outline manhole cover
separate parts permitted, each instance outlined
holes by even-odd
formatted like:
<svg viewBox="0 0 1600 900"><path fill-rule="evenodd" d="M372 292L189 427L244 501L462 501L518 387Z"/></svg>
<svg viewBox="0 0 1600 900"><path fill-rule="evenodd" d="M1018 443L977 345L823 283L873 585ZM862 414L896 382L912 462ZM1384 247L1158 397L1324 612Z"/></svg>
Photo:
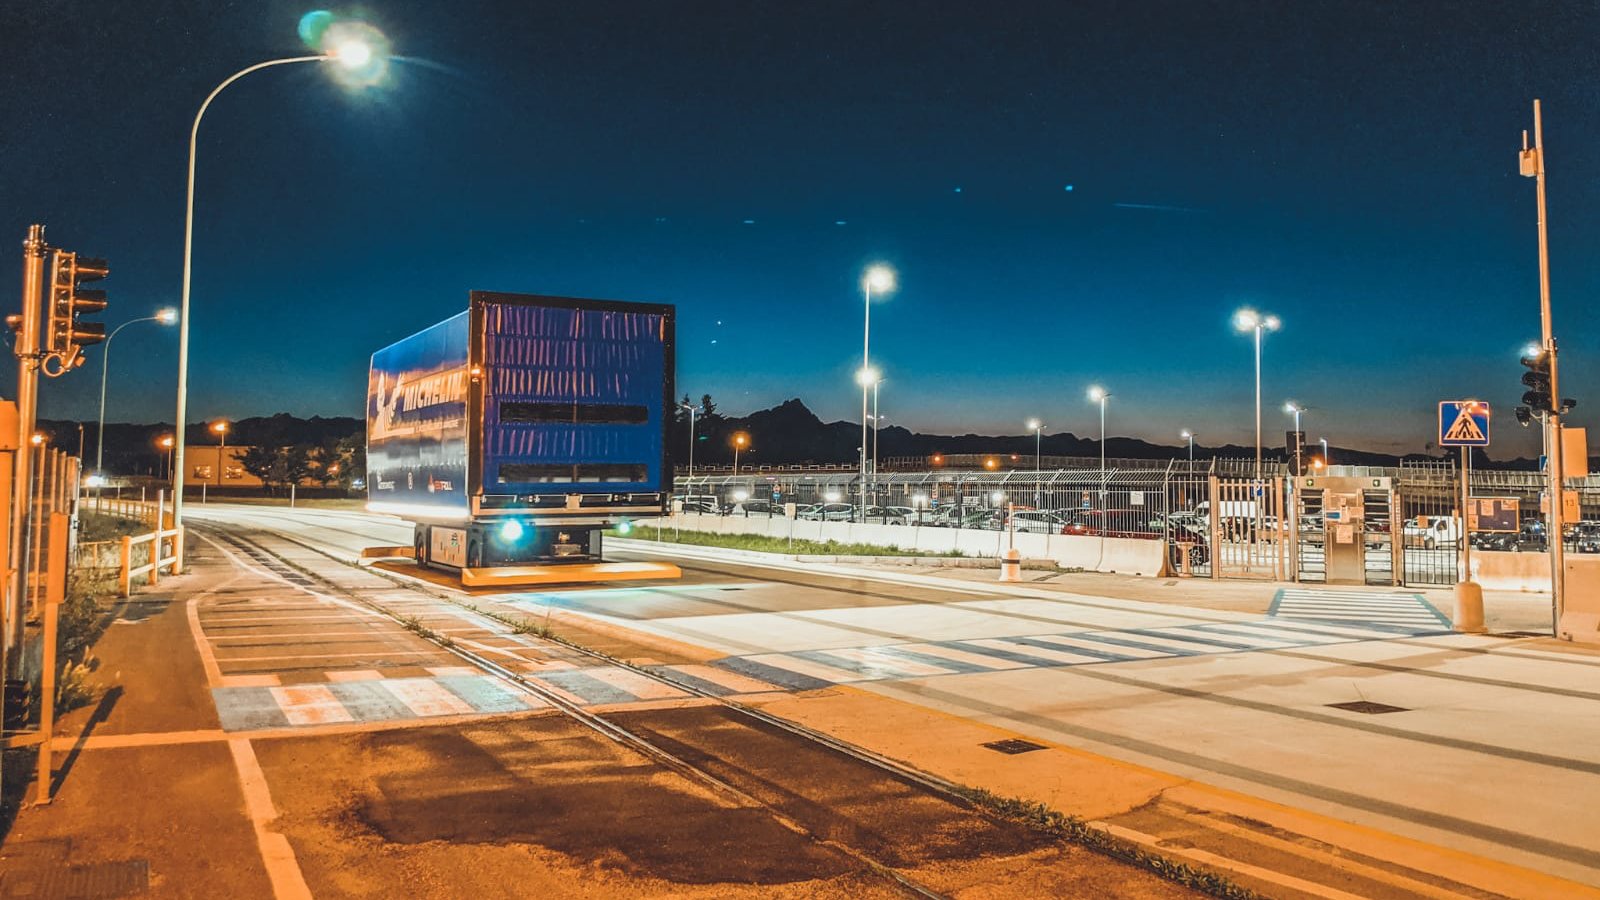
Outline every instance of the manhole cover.
<svg viewBox="0 0 1600 900"><path fill-rule="evenodd" d="M1380 714L1405 711L1409 711L1405 708L1364 700L1351 702L1326 704L1330 707L1365 714Z"/></svg>
<svg viewBox="0 0 1600 900"><path fill-rule="evenodd" d="M1046 749L1046 746L1020 739L1008 739L981 744L986 748L1010 755L1014 755Z"/></svg>
<svg viewBox="0 0 1600 900"><path fill-rule="evenodd" d="M148 860L130 860L67 867L45 866L8 871L0 875L0 894L9 897L26 897L38 900L107 900L142 893L148 889L149 865Z"/></svg>

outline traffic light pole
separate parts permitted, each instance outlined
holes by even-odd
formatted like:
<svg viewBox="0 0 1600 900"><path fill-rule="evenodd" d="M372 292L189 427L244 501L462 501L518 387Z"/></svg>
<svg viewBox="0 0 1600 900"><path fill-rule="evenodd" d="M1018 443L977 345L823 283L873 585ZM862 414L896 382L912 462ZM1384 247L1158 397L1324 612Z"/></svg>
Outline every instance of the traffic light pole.
<svg viewBox="0 0 1600 900"><path fill-rule="evenodd" d="M18 360L17 408L18 412L15 459L12 481L10 546L7 550L7 594L4 605L3 643L7 652L0 666L9 677L12 665L9 650L20 646L23 620L23 599L26 595L25 552L20 538L25 532L29 512L28 489L31 484L31 438L36 426L38 380L41 362L41 336L46 250L43 225L31 225L23 245L24 256L21 315L15 350Z"/></svg>
<svg viewBox="0 0 1600 900"><path fill-rule="evenodd" d="M1548 474L1547 494L1549 499L1547 540L1549 544L1552 585L1552 634L1562 638L1560 623L1564 610L1564 489L1561 420L1562 395L1559 390L1557 349L1553 334L1549 281L1546 197L1546 173L1542 142L1541 102L1536 98L1533 102L1534 126L1534 145L1530 154L1525 131L1523 158L1532 162L1532 173L1524 164L1523 173L1536 179L1537 219L1539 247L1542 347L1549 361L1551 409L1545 418Z"/></svg>

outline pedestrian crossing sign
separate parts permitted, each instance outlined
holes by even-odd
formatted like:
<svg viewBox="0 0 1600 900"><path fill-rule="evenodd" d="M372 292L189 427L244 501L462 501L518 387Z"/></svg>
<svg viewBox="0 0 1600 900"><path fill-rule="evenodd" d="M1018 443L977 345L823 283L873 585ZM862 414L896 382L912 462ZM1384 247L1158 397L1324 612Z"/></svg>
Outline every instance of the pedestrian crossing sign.
<svg viewBox="0 0 1600 900"><path fill-rule="evenodd" d="M1442 401L1439 405L1439 447L1471 447L1488 446L1490 442L1489 434L1490 408L1489 403L1478 401Z"/></svg>

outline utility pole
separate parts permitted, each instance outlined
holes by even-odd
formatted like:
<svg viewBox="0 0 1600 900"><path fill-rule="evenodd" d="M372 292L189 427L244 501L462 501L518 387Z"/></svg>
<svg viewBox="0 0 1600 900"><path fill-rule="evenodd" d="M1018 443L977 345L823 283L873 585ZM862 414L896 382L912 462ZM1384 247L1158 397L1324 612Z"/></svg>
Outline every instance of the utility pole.
<svg viewBox="0 0 1600 900"><path fill-rule="evenodd" d="M25 552L20 539L26 530L32 473L31 439L36 427L38 378L42 359L41 342L46 246L43 225L31 225L23 246L24 258L21 313L17 328L15 351L18 359L17 402L18 417L11 511L12 545L9 549L8 594L5 601L4 644L7 650L20 646L22 634L22 603L27 591ZM9 678L12 664L8 651L3 667Z"/></svg>
<svg viewBox="0 0 1600 900"><path fill-rule="evenodd" d="M1549 544L1552 585L1552 634L1562 638L1560 621L1564 611L1564 530L1563 513L1564 489L1561 423L1562 401L1558 383L1557 347L1553 335L1550 294L1547 234L1546 169L1543 153L1541 103L1537 98L1533 101L1534 143L1531 150L1528 146L1528 133L1523 131L1523 147L1519 159L1521 175L1535 178L1540 272L1541 346L1549 361L1551 409L1545 419L1548 474L1548 522L1547 539Z"/></svg>

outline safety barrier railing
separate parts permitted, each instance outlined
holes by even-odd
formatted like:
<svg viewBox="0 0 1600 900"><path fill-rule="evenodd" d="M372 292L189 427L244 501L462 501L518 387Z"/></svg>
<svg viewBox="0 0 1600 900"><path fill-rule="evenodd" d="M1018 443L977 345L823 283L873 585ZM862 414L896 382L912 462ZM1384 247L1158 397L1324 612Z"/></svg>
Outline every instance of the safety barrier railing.
<svg viewBox="0 0 1600 900"><path fill-rule="evenodd" d="M163 570L175 575L179 560L177 548L181 533L180 528L159 528L149 533L135 536L126 535L121 538L120 545L118 585L119 597L130 597L134 578L147 577L147 584L156 585ZM135 565L135 548L150 545L143 564Z"/></svg>

